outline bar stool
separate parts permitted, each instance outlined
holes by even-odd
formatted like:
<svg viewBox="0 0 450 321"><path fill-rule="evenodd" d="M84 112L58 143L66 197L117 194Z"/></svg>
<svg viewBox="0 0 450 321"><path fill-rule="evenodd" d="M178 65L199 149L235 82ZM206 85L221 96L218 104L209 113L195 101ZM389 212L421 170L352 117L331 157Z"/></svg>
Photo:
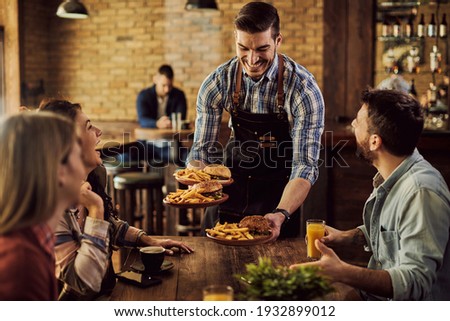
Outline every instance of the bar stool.
<svg viewBox="0 0 450 321"><path fill-rule="evenodd" d="M184 213L180 211L178 217L179 218L178 223L175 228L178 235L185 236L197 236L201 235L201 221L205 210L202 208L191 208L189 209L184 209Z"/></svg>
<svg viewBox="0 0 450 321"><path fill-rule="evenodd" d="M108 194L112 199L112 203L115 204L117 203L118 199L117 191L114 188L114 184L113 180L115 176L122 173L131 172L142 172L143 168L140 162L136 161L131 161L125 162L114 159L114 160L103 161L103 164L106 170L107 176L106 190Z"/></svg>
<svg viewBox="0 0 450 321"><path fill-rule="evenodd" d="M117 174L114 178L114 187L118 192L119 215L121 219L125 220L131 225L135 225L136 222L139 223L139 227L143 229L143 220L146 219L146 227L145 229L148 234L154 234L163 235L163 197L162 190L164 183L164 177L158 173L146 172L129 172L127 173Z"/></svg>

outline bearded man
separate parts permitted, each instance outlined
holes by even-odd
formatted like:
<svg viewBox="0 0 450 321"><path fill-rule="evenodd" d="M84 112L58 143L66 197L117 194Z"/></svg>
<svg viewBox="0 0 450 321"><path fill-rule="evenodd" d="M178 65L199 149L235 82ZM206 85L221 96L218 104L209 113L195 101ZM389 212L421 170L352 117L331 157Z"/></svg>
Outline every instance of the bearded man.
<svg viewBox="0 0 450 321"><path fill-rule="evenodd" d="M441 174L421 156L416 147L423 129L422 107L417 100L399 91L389 90L365 90L362 96L362 105L352 124L357 144L357 154L379 170L373 180L374 189L365 204L363 212L363 225L349 231L342 231L326 226L326 236L314 243L322 255L319 261L307 264L319 266L332 280L348 284L360 290L363 299L424 300L450 300L450 251L449 242L450 220L450 192ZM350 244L363 246L372 253L367 269L342 262L331 248L339 244Z"/></svg>

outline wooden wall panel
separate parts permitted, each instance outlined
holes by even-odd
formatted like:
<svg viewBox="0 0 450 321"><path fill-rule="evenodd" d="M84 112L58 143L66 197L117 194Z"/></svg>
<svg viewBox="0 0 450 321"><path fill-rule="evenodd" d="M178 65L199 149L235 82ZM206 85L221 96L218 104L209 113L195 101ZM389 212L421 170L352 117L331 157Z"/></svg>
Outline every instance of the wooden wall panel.
<svg viewBox="0 0 450 321"><path fill-rule="evenodd" d="M373 85L374 26L374 0L324 0L324 86L323 90L325 102L327 107L327 120L346 119L352 119L359 108L359 99L361 91L368 85Z"/></svg>
<svg viewBox="0 0 450 321"><path fill-rule="evenodd" d="M0 0L0 5L3 9L1 12L0 23L4 28L4 37L5 81L5 111L7 115L15 112L20 103L20 79L19 56L19 43L18 20L18 0Z"/></svg>
<svg viewBox="0 0 450 321"><path fill-rule="evenodd" d="M363 1L357 0L349 0L348 11L347 66L347 81L346 102L343 108L344 115L348 117L353 118L360 106L360 99L361 91L368 85L373 86L374 64L374 16L374 5L372 0L367 0Z"/></svg>
<svg viewBox="0 0 450 321"><path fill-rule="evenodd" d="M365 203L373 188L372 183L372 179L376 172L376 169L357 157L355 154L355 146L349 146L339 152L348 166L335 166L329 171L328 190L329 194L327 199L329 212L328 213L328 220L330 224L338 229L345 230L354 228L362 223L362 211Z"/></svg>
<svg viewBox="0 0 450 321"><path fill-rule="evenodd" d="M348 13L347 4L347 0L324 0L324 69L323 67L324 80L323 93L326 106L326 110L327 118L334 119L337 115L341 114L339 107L346 104L347 80L347 51L343 45L347 42L347 18Z"/></svg>

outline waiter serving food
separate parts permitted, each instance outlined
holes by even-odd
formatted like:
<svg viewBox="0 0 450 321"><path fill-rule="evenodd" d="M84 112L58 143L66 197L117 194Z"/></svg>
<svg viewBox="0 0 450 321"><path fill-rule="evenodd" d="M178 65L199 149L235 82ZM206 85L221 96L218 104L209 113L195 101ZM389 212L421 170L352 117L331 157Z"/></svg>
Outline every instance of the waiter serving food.
<svg viewBox="0 0 450 321"><path fill-rule="evenodd" d="M208 208L205 214L204 224L206 228L212 228L218 220L222 222L239 222L243 217L251 215L263 215L270 223L272 230L271 241L281 236L296 236L299 232L299 209L318 176L318 161L321 136L324 124L324 104L322 95L314 78L306 69L285 55L277 53L282 41L279 16L276 8L266 2L251 2L242 7L235 19L235 36L237 56L221 65L206 78L201 86L197 100L194 142L187 160L188 167L202 168L208 164L217 162L216 148L223 111L230 113L231 137L224 151L223 163L231 170L234 183L223 188L230 198L216 209Z"/></svg>

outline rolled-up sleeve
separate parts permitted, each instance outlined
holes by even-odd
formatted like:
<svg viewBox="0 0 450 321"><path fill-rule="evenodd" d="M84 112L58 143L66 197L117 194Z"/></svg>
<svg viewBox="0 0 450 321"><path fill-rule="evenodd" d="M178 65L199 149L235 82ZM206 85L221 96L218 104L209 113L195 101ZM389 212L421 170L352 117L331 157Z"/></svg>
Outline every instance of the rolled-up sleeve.
<svg viewBox="0 0 450 321"><path fill-rule="evenodd" d="M138 246L137 242L141 235L144 234L144 231L131 226L125 221L121 220L115 216L111 216L107 219L112 225L112 238L111 243L115 248L126 247L130 247L130 248Z"/></svg>
<svg viewBox="0 0 450 321"><path fill-rule="evenodd" d="M208 76L202 84L198 96L196 110L197 114L196 119L196 124L194 136L194 142L187 160L187 164L192 160L198 160L204 163L213 163L214 160L209 159L210 154L214 154L217 147L223 110L222 101L222 95L219 89L221 85L217 75L213 73Z"/></svg>
<svg viewBox="0 0 450 321"><path fill-rule="evenodd" d="M292 109L293 117L293 126L291 134L293 145L293 167L291 173L290 179L301 178L308 180L313 185L318 177L318 164L321 142L321 137L324 127L324 111L325 107L321 92L314 78L310 76L295 84L296 86L293 97L293 105Z"/></svg>
<svg viewBox="0 0 450 321"><path fill-rule="evenodd" d="M363 225L361 225L357 227L363 234L365 238L366 244L364 245L364 249L366 252L370 252L372 251L370 239L368 234L367 231L366 227Z"/></svg>

